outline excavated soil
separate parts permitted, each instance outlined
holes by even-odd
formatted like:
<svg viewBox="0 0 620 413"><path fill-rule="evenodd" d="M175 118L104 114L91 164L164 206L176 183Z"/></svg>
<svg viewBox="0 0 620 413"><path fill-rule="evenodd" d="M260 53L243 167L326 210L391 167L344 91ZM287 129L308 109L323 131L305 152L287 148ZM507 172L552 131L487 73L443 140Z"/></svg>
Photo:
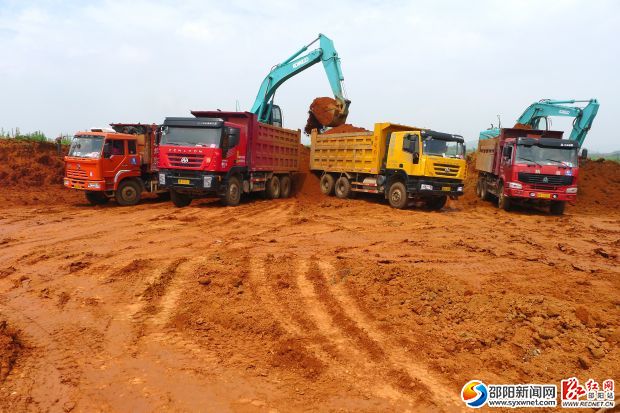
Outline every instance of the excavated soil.
<svg viewBox="0 0 620 413"><path fill-rule="evenodd" d="M306 171L299 177L296 197L280 200L251 199L234 208L221 207L216 200L200 200L180 210L167 203L149 201L128 209L111 204L97 207L85 206L80 197L61 199L55 182L41 186L40 191L56 201L50 204L0 203L0 321L0 366L13 365L0 382L0 411L394 411L466 411L459 395L462 385L474 378L491 383L557 383L565 377L617 379L620 372L620 270L619 164L590 162L584 166L579 201L560 218L529 210L507 213L474 198L471 184L465 199L450 202L443 211L395 210L373 197L341 200L320 195L317 179ZM20 186L2 184L3 199L13 199Z"/></svg>
<svg viewBox="0 0 620 413"><path fill-rule="evenodd" d="M323 133L326 134L351 133L354 132L368 132L368 130L362 127L357 127L350 124L344 124L330 129Z"/></svg>

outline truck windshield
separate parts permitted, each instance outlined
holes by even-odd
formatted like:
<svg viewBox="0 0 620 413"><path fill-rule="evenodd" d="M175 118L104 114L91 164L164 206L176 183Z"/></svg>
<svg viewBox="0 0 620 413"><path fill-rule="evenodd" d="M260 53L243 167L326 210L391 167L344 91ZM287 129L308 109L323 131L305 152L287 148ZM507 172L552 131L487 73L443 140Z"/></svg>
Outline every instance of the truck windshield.
<svg viewBox="0 0 620 413"><path fill-rule="evenodd" d="M518 144L515 163L535 163L541 165L562 165L572 167L577 165L577 148L546 147L534 145L531 146L519 145Z"/></svg>
<svg viewBox="0 0 620 413"><path fill-rule="evenodd" d="M219 147L222 132L222 128L203 128L181 127L164 127L162 135L161 144L192 146Z"/></svg>
<svg viewBox="0 0 620 413"><path fill-rule="evenodd" d="M426 138L423 143L423 149L425 154L429 155L445 157L450 158L456 158L463 159L464 153L464 146L462 142L454 141L450 141L441 139L433 138Z"/></svg>
<svg viewBox="0 0 620 413"><path fill-rule="evenodd" d="M100 157L104 140L102 136L84 135L76 135L73 139L67 156L98 159Z"/></svg>

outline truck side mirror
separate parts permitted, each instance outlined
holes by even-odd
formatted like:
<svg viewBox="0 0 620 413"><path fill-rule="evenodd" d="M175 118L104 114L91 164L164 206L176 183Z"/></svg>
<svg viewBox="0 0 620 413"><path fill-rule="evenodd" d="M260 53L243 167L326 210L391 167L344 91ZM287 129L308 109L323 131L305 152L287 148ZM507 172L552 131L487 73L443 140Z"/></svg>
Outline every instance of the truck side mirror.
<svg viewBox="0 0 620 413"><path fill-rule="evenodd" d="M103 158L110 158L112 154L111 149L111 143L110 141L106 141L104 144L103 151Z"/></svg>
<svg viewBox="0 0 620 413"><path fill-rule="evenodd" d="M417 136L416 135L412 135L410 145L410 149L412 153L412 162L415 164L419 163L420 156L419 145L419 140Z"/></svg>
<svg viewBox="0 0 620 413"><path fill-rule="evenodd" d="M229 136L228 137L228 148L236 147L239 143L240 137L240 130L235 128L229 128L227 132Z"/></svg>
<svg viewBox="0 0 620 413"><path fill-rule="evenodd" d="M580 158L584 160L587 159L588 154L588 150L585 148L584 147L581 151Z"/></svg>

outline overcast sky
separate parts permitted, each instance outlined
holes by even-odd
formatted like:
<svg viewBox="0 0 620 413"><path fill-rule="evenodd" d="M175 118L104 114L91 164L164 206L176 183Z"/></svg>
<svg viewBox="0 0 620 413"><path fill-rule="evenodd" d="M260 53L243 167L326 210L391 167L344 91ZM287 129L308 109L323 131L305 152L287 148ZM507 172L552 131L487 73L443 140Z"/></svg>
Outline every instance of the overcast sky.
<svg viewBox="0 0 620 413"><path fill-rule="evenodd" d="M51 137L113 122L162 122L165 116L189 116L190 109L235 109L237 100L242 110L250 110L261 81L271 68L323 32L333 39L340 56L348 97L352 100L349 122L367 127L378 121L399 122L462 135L471 142L501 114L503 126L511 126L528 104L541 99L598 98L602 106L584 146L592 150L608 151L620 149L619 117L620 105L620 2L612 0L382 1L181 1L0 1L0 127L7 129L18 127L23 131L41 130ZM314 97L332 95L322 65L317 65L284 83L275 99L283 107L285 127L303 129L309 104ZM570 131L570 121L555 120L554 126Z"/></svg>

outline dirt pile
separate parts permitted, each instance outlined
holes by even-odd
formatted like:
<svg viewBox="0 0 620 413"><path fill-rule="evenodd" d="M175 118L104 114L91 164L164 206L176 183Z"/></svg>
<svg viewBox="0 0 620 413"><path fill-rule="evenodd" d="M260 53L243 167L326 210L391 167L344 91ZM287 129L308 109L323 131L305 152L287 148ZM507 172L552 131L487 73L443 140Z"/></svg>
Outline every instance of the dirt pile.
<svg viewBox="0 0 620 413"><path fill-rule="evenodd" d="M51 142L35 142L6 139L0 139L0 203L9 205L20 204L24 205L58 203L62 203L75 198L75 193L63 189L64 163L63 159L68 149L65 145L62 149L62 153L58 154L56 144Z"/></svg>
<svg viewBox="0 0 620 413"><path fill-rule="evenodd" d="M303 145L301 145L300 152L300 171L296 176L295 189L296 187L295 197L306 202L318 202L322 200L322 193L320 192L319 181L318 177L310 172L309 166L310 164L310 148Z"/></svg>
<svg viewBox="0 0 620 413"><path fill-rule="evenodd" d="M618 210L620 203L620 163L611 161L600 160L594 161L589 160L580 168L579 183L578 181L579 191L576 204L578 208L595 209L605 209Z"/></svg>
<svg viewBox="0 0 620 413"><path fill-rule="evenodd" d="M358 127L350 124L344 124L330 129L323 133L326 134L351 133L360 132L369 132L368 130L362 127Z"/></svg>

